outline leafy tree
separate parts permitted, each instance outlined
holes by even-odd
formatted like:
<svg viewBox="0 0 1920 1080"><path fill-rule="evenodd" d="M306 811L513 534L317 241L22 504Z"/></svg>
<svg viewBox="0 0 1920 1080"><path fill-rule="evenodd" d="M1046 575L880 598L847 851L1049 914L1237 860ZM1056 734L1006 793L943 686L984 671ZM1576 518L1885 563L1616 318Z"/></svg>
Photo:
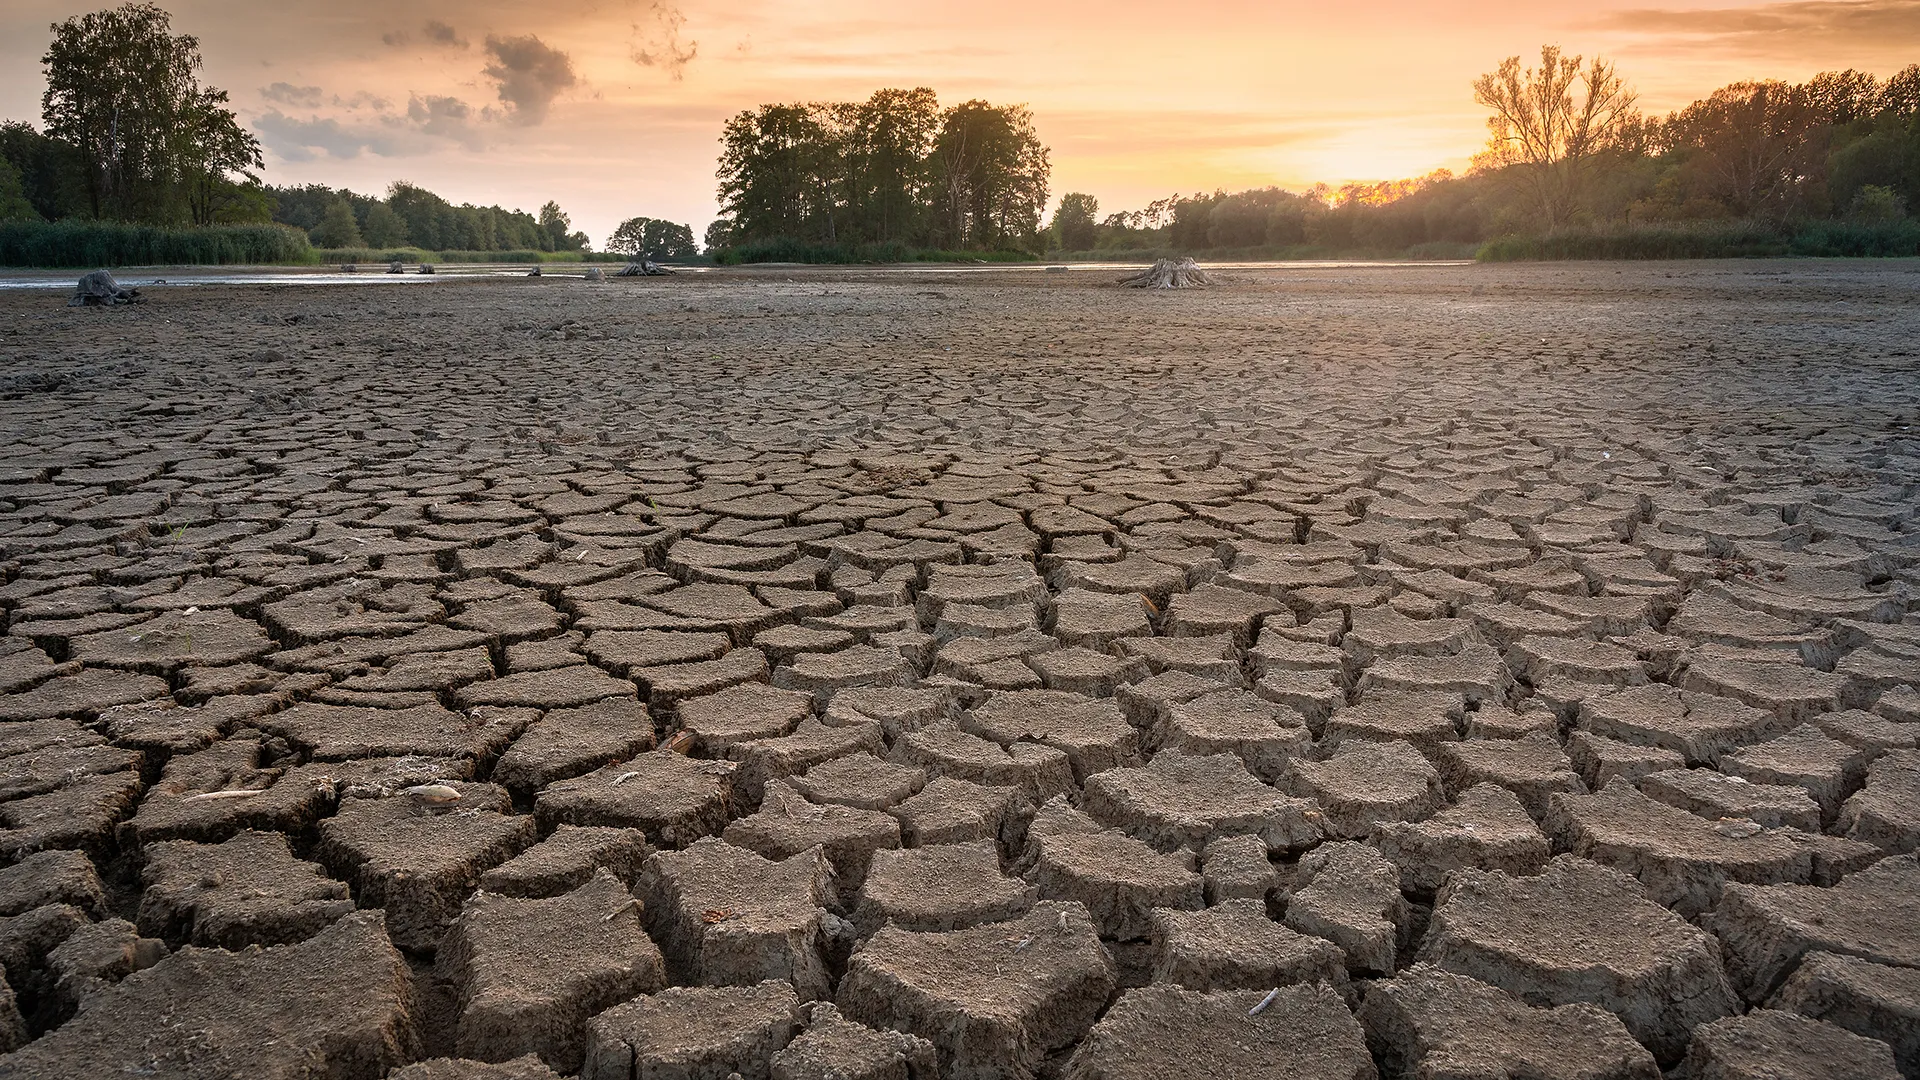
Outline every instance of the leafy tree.
<svg viewBox="0 0 1920 1080"><path fill-rule="evenodd" d="M215 197L210 224L267 224L273 221L273 201L265 186L253 178L243 183L229 183L221 187Z"/></svg>
<svg viewBox="0 0 1920 1080"><path fill-rule="evenodd" d="M635 217L623 222L610 237L606 246L607 251L632 257L684 258L700 254L690 227L647 217Z"/></svg>
<svg viewBox="0 0 1920 1080"><path fill-rule="evenodd" d="M1475 102L1491 110L1489 147L1475 163L1489 169L1505 169L1522 180L1537 203L1544 226L1551 230L1570 222L1588 173L1601 155L1636 128L1635 96L1609 63L1597 57L1583 71L1580 56L1564 57L1557 46L1542 46L1540 67L1523 69L1518 56L1507 58L1496 71L1482 76L1474 83Z"/></svg>
<svg viewBox="0 0 1920 1080"><path fill-rule="evenodd" d="M344 198L336 198L328 205L319 224L312 230L311 239L316 246L324 248L357 248L365 246L352 207Z"/></svg>
<svg viewBox="0 0 1920 1080"><path fill-rule="evenodd" d="M1920 63L1908 66L1887 80L1882 87L1879 105L1881 111L1908 120L1920 118Z"/></svg>
<svg viewBox="0 0 1920 1080"><path fill-rule="evenodd" d="M230 174L240 173L248 183L258 187L259 177L249 170L263 167L260 146L256 138L239 126L232 112L224 107L229 98L225 91L207 87L197 93L175 122L170 142L173 160L186 195L192 221L197 225L208 225L223 217L231 217L247 199L240 186L230 179Z"/></svg>
<svg viewBox="0 0 1920 1080"><path fill-rule="evenodd" d="M848 216L862 241L916 241L924 230L929 180L929 161L940 125L940 115L935 91L924 87L911 90L883 89L875 92L865 103L844 108Z"/></svg>
<svg viewBox="0 0 1920 1080"><path fill-rule="evenodd" d="M585 233L571 231L570 217L562 211L557 202L549 201L539 211L538 224L543 237L541 250L554 251L583 251L591 247Z"/></svg>
<svg viewBox="0 0 1920 1080"><path fill-rule="evenodd" d="M972 100L945 111L933 154L939 242L956 248L1006 249L1035 247L1050 174L1049 150L1038 140L1030 111L1024 106L996 107L982 100Z"/></svg>
<svg viewBox="0 0 1920 1080"><path fill-rule="evenodd" d="M1875 185L1866 185L1861 188L1851 201L1848 218L1855 221L1870 223L1883 223L1901 220L1906 217L1907 201L1898 193L1888 188Z"/></svg>
<svg viewBox="0 0 1920 1080"><path fill-rule="evenodd" d="M457 249L458 235L453 207L438 195L405 181L395 181L389 188L387 202L391 210L405 222L407 234L412 243L422 248L433 250Z"/></svg>
<svg viewBox="0 0 1920 1080"><path fill-rule="evenodd" d="M1210 247L1211 212L1215 204L1227 198L1225 191L1216 191L1211 196L1197 195L1189 199L1175 199L1168 225L1170 242L1175 248L1185 251L1198 251Z"/></svg>
<svg viewBox="0 0 1920 1080"><path fill-rule="evenodd" d="M831 179L821 167L834 156L825 128L813 106L797 105L766 105L734 115L722 129L722 153L718 171L720 203L724 214L732 221L733 243L784 237L828 241L836 239L830 200Z"/></svg>
<svg viewBox="0 0 1920 1080"><path fill-rule="evenodd" d="M1683 157L1679 179L1682 186L1716 201L1737 217L1783 220L1809 210L1823 210L1829 129L1805 88L1774 81L1732 84L1668 117L1661 126L1660 144Z"/></svg>
<svg viewBox="0 0 1920 1080"><path fill-rule="evenodd" d="M309 232L316 227L336 197L334 190L324 185L311 184L302 186L270 187L267 192L273 199L273 221L292 226Z"/></svg>
<svg viewBox="0 0 1920 1080"><path fill-rule="evenodd" d="M41 218L56 220L84 212L88 202L84 184L85 165L77 151L67 144L47 137L25 122L10 121L0 124L0 155L19 172L25 196Z"/></svg>
<svg viewBox="0 0 1920 1080"><path fill-rule="evenodd" d="M725 124L717 178L728 243L735 245L778 239L833 244L905 242L993 248L1036 245L1048 174L1047 152L1033 132L1031 116L1024 107L998 108L977 100L942 113L931 89L881 90L862 103L773 104L738 113Z"/></svg>
<svg viewBox="0 0 1920 1080"><path fill-rule="evenodd" d="M33 206L26 194L19 171L7 160L0 158L0 221L14 221L19 220L34 221L41 220L41 216Z"/></svg>
<svg viewBox="0 0 1920 1080"><path fill-rule="evenodd" d="M358 222L363 237L369 246L384 248L402 246L408 242L406 222L384 201L371 200Z"/></svg>
<svg viewBox="0 0 1920 1080"><path fill-rule="evenodd" d="M1068 251L1083 251L1092 249L1096 243L1098 203L1093 195L1077 192L1063 194L1049 227L1059 248Z"/></svg>
<svg viewBox="0 0 1920 1080"><path fill-rule="evenodd" d="M258 141L240 128L223 91L198 85L196 71L202 66L197 38L172 34L169 14L151 3L130 3L114 9L77 16L52 27L53 41L43 59L48 84L41 100L47 135L77 148L85 164L85 185L90 215L167 224L182 216L201 224L212 222L223 183L261 162Z"/></svg>
<svg viewBox="0 0 1920 1080"><path fill-rule="evenodd" d="M1873 117L1879 111L1881 91L1878 81L1872 74L1850 69L1844 71L1819 73L1804 86L1806 105L1821 122L1833 125L1842 125Z"/></svg>
<svg viewBox="0 0 1920 1080"><path fill-rule="evenodd" d="M723 217L712 221L704 232L704 244L707 254L711 255L733 246L733 222Z"/></svg>
<svg viewBox="0 0 1920 1080"><path fill-rule="evenodd" d="M1883 114L1882 119L1871 132L1835 149L1828 161L1828 182L1835 206L1850 206L1858 193L1870 186L1885 188L1898 194L1910 205L1920 205L1920 131L1905 125L1894 114Z"/></svg>

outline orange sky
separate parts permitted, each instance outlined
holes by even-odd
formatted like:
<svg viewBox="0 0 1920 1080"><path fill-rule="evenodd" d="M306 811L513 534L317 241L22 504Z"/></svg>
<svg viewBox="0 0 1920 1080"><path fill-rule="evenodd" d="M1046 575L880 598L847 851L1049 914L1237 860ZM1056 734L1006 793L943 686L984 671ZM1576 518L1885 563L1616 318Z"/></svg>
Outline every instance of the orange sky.
<svg viewBox="0 0 1920 1080"><path fill-rule="evenodd" d="M554 197L599 244L620 219L641 213L691 223L698 235L715 213L712 177L721 122L733 112L770 100L860 98L879 86L932 86L948 104L972 97L1029 104L1053 153L1053 192L1090 191L1106 211L1135 208L1174 191L1390 178L1463 165L1485 134L1468 83L1511 53L1535 54L1543 41L1614 58L1650 109L1665 111L1737 78L1797 78L1848 65L1884 75L1920 58L1920 0L1791 0L1762 3L1602 0L1580 5L1496 0L1378 0L1365 4L1250 3L1236 0L916 3L894 0L570 0L552 5L490 0L336 1L303 5L234 0L171 0L176 30L201 37L208 81L231 91L238 111L267 147L268 179L378 190L402 176L454 200L533 208ZM0 4L0 117L38 119L47 24L86 9L70 1L6 0ZM490 50L488 44L532 35L543 47Z"/></svg>

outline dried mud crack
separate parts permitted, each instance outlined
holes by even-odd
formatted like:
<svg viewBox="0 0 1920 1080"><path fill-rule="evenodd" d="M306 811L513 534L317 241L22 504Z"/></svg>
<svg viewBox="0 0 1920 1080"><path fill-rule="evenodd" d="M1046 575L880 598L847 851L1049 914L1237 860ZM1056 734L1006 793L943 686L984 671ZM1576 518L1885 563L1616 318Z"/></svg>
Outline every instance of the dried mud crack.
<svg viewBox="0 0 1920 1080"><path fill-rule="evenodd" d="M849 1080L1240 1077L1920 1077L1920 302L1911 265L1751 264L1249 270L1221 288L1150 296L1065 275L747 271L626 281L443 281L413 289L158 288L141 308L76 311L17 290L0 301L0 1076Z"/></svg>

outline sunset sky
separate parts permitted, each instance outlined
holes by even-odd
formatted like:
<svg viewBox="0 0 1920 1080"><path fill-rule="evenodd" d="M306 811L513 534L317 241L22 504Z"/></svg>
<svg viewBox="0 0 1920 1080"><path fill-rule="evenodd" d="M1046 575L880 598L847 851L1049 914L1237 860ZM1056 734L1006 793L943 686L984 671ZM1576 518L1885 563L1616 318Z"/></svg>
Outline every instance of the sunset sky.
<svg viewBox="0 0 1920 1080"><path fill-rule="evenodd" d="M231 0L171 0L175 29L201 37L206 81L231 91L237 112L265 145L270 182L319 182L373 193L404 177L454 200L532 209L554 197L599 246L618 220L641 213L690 223L698 235L715 214L713 171L724 118L761 102L861 98L880 86L932 86L947 105L974 97L1029 104L1054 161L1052 192L1090 191L1105 211L1134 208L1175 191L1391 178L1463 165L1485 136L1468 84L1509 54L1536 56L1542 42L1613 58L1653 112L1681 105L1728 81L1767 76L1798 80L1827 68L1856 67L1884 76L1920 58L1920 0L1794 0L1745 4L1602 0L1579 5L1519 0L1374 0L1369 4L1242 2L1237 0L917 3L887 0L573 0L560 4L484 0L286 4ZM38 122L48 24L91 8L66 0L6 0L0 7L0 116Z"/></svg>

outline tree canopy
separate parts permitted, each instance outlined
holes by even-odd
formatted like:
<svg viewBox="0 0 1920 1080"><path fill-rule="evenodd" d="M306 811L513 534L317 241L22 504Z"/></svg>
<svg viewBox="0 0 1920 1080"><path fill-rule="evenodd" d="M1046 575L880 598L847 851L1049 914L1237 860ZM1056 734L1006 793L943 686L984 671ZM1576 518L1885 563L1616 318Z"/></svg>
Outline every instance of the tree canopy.
<svg viewBox="0 0 1920 1080"><path fill-rule="evenodd" d="M699 247L689 226L647 217L634 217L623 222L610 237L606 245L607 251L632 257L683 258L699 255Z"/></svg>
<svg viewBox="0 0 1920 1080"><path fill-rule="evenodd" d="M183 220L202 225L214 223L223 207L236 199L240 180L258 183L251 171L262 164L259 142L238 124L224 91L199 85L197 74L202 62L196 37L172 34L169 14L151 3L130 3L114 9L74 17L52 27L53 40L42 60L48 83L42 99L46 135L77 150L83 168L88 215L167 224Z"/></svg>
<svg viewBox="0 0 1920 1080"><path fill-rule="evenodd" d="M932 89L881 89L863 102L770 104L736 114L724 127L717 178L725 225L708 236L731 245L777 240L853 245L891 242L962 249L1020 249L1037 247L1050 167L1027 108L972 101L942 111Z"/></svg>
<svg viewBox="0 0 1920 1080"><path fill-rule="evenodd" d="M1604 59L1588 63L1548 48L1538 68L1525 68L1515 56L1475 82L1475 94L1489 110L1489 144L1464 177L1442 170L1416 178L1289 191L1275 188L1169 196L1141 210L1108 213L1086 238L1091 196L1064 196L1046 238L1068 251L1282 252L1401 251L1432 245L1444 253L1505 236L1535 236L1568 230L1711 221L1747 222L1777 229L1836 219L1864 224L1898 222L1920 206L1920 65L1911 65L1884 80L1860 71L1823 72L1798 85L1772 80L1734 83L1663 117L1642 115L1625 80Z"/></svg>

